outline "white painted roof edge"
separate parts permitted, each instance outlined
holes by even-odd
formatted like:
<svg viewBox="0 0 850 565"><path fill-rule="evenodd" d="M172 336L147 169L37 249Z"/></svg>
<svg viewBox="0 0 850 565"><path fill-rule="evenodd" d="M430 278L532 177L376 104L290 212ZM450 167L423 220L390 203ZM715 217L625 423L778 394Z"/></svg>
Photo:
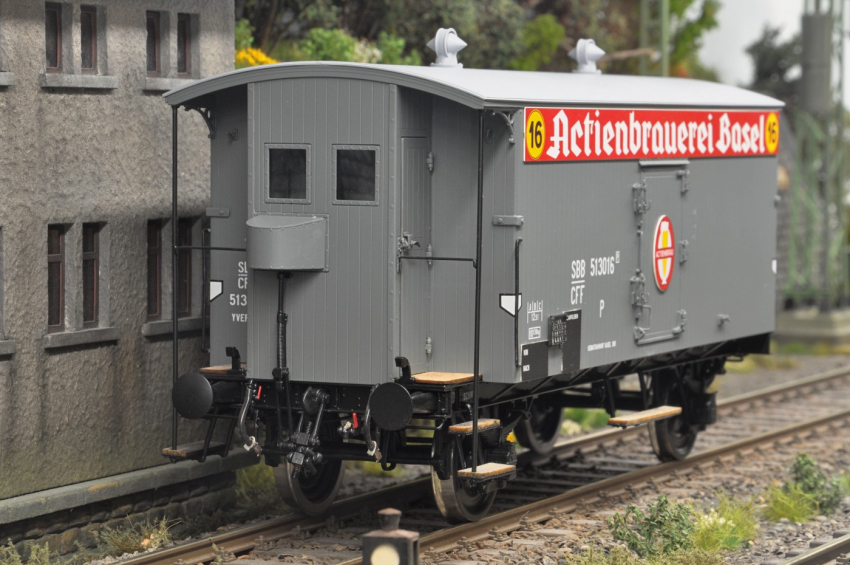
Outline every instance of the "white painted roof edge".
<svg viewBox="0 0 850 565"><path fill-rule="evenodd" d="M336 78L369 80L412 88L446 98L475 109L496 108L517 108L527 106L589 106L713 108L781 108L784 104L779 100L741 88L717 83L689 79L597 74L561 73L387 65L334 62L290 62L241 69L199 80L191 84L165 93L164 98L170 105L181 105L193 99L235 86L287 78Z"/></svg>

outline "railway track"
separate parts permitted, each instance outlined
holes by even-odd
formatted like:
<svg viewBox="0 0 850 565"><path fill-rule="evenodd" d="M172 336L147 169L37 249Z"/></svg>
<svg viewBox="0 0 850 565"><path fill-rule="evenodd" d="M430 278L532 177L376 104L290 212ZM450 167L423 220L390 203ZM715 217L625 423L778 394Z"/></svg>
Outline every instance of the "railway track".
<svg viewBox="0 0 850 565"><path fill-rule="evenodd" d="M850 421L850 412L846 408L846 398L850 397L850 370L841 369L729 399L718 404L718 423L701 434L693 454L686 460L661 464L654 459L645 430L641 427L622 430L611 429L560 442L550 456L536 457L529 453L520 454L519 475L498 496L491 515L478 522L452 527L445 523L431 502L430 478L423 478L339 501L332 507L331 518L319 519L295 513L159 551L144 554L122 562L127 565L192 564L211 561L225 554L255 553L258 558L279 559L307 555L316 563L355 565L361 563L359 535L376 528L375 510L391 506L405 509L401 527L423 532L420 547L434 552L446 551L464 538L469 542L497 533L509 532L523 524L545 521L556 508L560 511L635 485L809 431L826 428L842 420Z"/></svg>

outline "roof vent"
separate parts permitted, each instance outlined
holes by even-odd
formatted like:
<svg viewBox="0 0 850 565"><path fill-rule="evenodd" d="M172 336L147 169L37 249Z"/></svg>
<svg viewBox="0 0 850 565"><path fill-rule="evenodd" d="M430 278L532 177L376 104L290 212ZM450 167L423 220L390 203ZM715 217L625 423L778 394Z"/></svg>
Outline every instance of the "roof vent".
<svg viewBox="0 0 850 565"><path fill-rule="evenodd" d="M602 71L597 69L596 63L606 52L598 47L593 39L579 39L575 48L568 53L570 57L577 61L578 65L574 72L598 74Z"/></svg>
<svg viewBox="0 0 850 565"><path fill-rule="evenodd" d="M436 61L430 66L447 67L462 67L463 65L457 62L457 54L468 45L459 37L453 28L440 28L434 38L427 43L427 47L436 52L437 56Z"/></svg>

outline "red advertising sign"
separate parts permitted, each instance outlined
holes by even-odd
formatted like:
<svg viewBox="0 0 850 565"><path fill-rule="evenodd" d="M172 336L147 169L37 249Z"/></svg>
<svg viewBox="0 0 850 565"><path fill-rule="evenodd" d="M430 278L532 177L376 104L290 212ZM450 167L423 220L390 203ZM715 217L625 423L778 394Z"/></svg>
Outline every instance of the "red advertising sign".
<svg viewBox="0 0 850 565"><path fill-rule="evenodd" d="M533 162L718 157L734 157L772 155L777 154L779 138L779 118L776 112L760 111L638 109L572 108L525 108L524 115L525 153L524 162Z"/></svg>
<svg viewBox="0 0 850 565"><path fill-rule="evenodd" d="M675 260L675 241L672 223L668 216L663 215L658 219L656 227L653 244L653 264L654 276L657 287L662 292L666 291L669 286L673 271Z"/></svg>

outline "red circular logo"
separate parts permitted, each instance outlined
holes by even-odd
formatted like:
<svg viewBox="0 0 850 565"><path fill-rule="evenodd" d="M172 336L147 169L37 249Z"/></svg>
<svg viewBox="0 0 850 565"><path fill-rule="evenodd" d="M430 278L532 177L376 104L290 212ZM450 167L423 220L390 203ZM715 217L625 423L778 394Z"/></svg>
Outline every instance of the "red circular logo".
<svg viewBox="0 0 850 565"><path fill-rule="evenodd" d="M668 216L662 215L658 220L655 231L653 243L653 266L655 281L659 290L663 292L669 287L673 272L675 260L675 241L672 223Z"/></svg>

